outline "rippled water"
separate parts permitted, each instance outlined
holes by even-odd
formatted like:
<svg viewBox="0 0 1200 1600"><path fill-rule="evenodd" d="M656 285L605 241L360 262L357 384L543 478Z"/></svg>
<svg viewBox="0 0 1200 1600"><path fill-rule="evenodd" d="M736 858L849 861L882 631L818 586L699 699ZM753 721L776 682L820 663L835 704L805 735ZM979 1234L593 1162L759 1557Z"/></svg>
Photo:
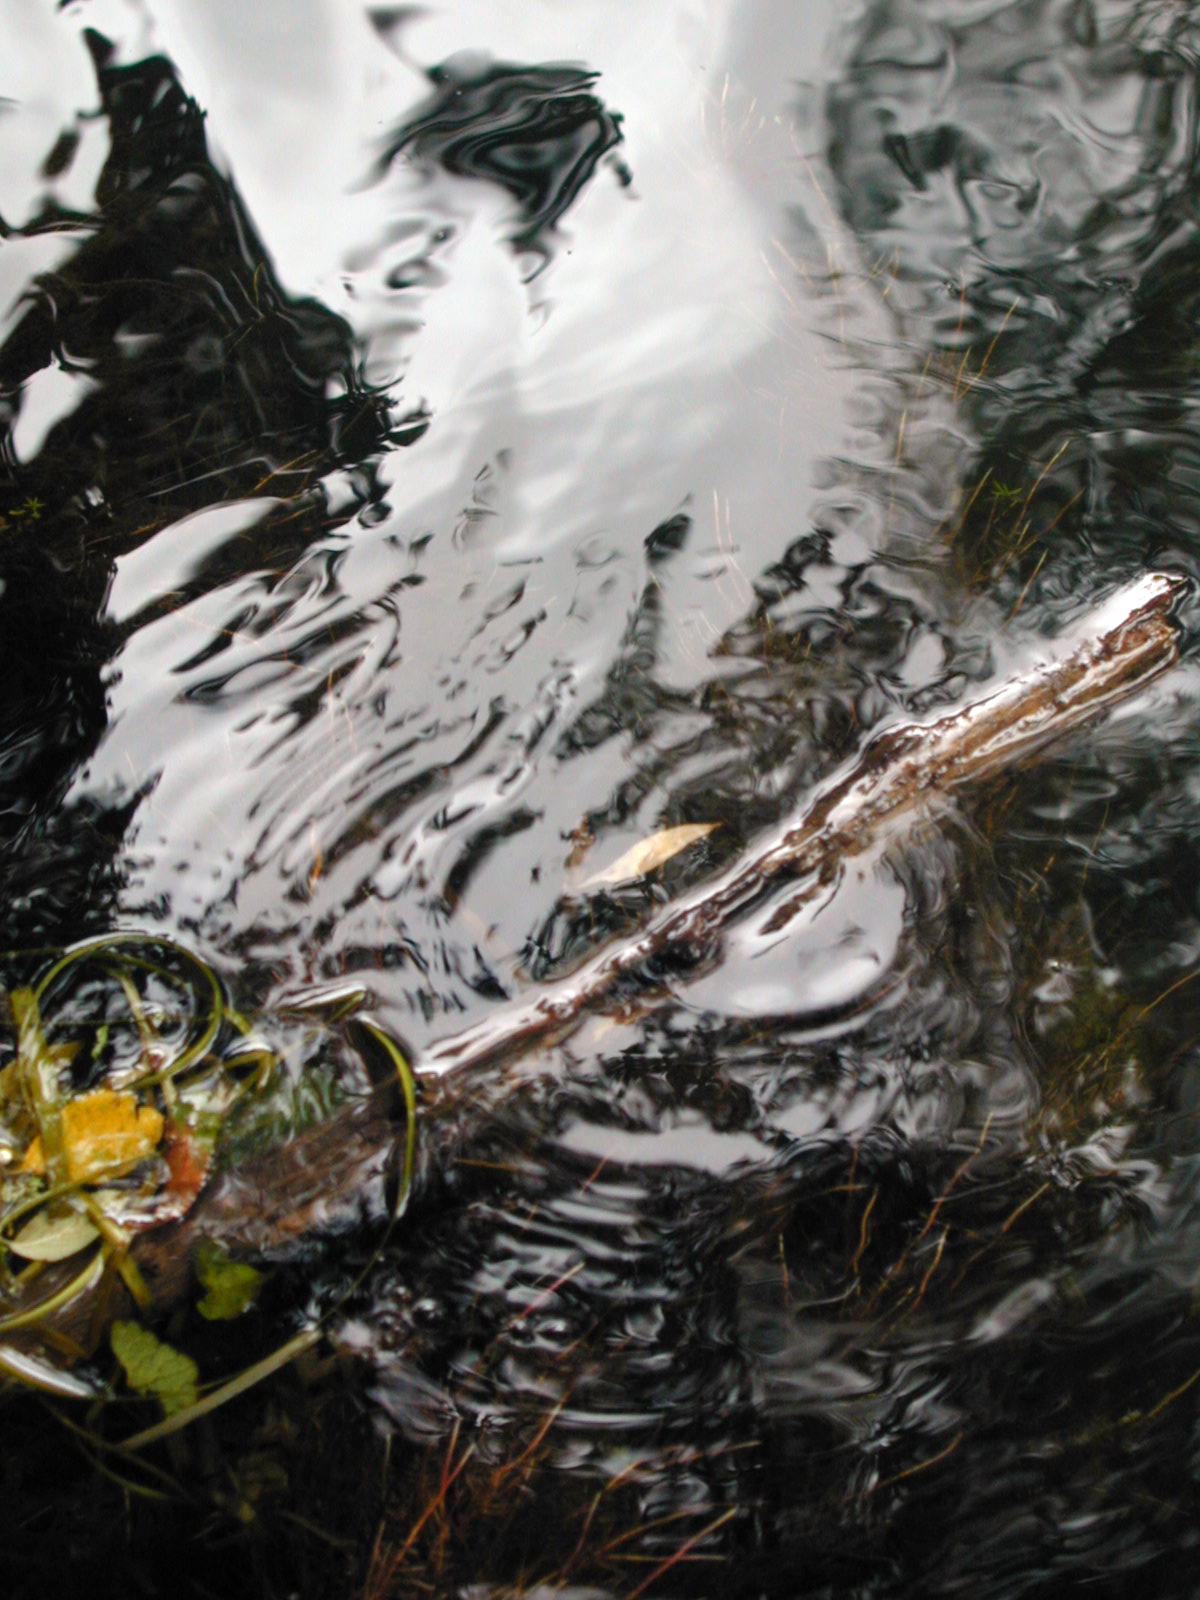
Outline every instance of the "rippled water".
<svg viewBox="0 0 1200 1600"><path fill-rule="evenodd" d="M315 984L360 985L415 1058L743 850L883 721L951 701L1113 587L1150 567L1196 574L1197 22L1174 0L802 0L462 4L367 12L321 0L8 3L0 16L16 46L0 80L0 660L0 867L11 946L55 946L117 926L180 937L214 964L243 1005L268 1011ZM1197 684L1189 639L1179 668L1102 727L853 866L781 939L738 927L715 968L675 973L668 1005L597 1021L509 1089L501 1070L465 1095L457 1153L330 1326L330 1364L295 1375L191 1459L192 1506L123 1510L81 1463L78 1570L120 1548L133 1592L152 1593L186 1547L199 1593L496 1596L1191 1595L1200 1329L1195 1320ZM346 1231L286 1259L272 1333L342 1297L374 1243ZM680 821L721 825L653 876L615 889L586 885L633 843ZM34 1445L15 1552L22 1576L55 1569Z"/></svg>

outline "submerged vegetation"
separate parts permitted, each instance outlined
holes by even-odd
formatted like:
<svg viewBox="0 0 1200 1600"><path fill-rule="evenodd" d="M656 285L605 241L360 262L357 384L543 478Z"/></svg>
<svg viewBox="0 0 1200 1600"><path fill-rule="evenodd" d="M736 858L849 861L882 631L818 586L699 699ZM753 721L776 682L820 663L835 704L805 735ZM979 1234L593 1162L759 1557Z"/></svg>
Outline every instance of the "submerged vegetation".
<svg viewBox="0 0 1200 1600"><path fill-rule="evenodd" d="M6 1595L178 1591L201 1600L1063 1600L1194 1594L1200 1367L1195 1221L1200 1203L1195 598L1170 582L1115 657L1080 642L1081 679L1028 668L1034 640L1088 619L1093 599L1162 571L1200 577L1194 487L1197 21L1175 0L1016 0L989 6L870 0L826 94L812 59L738 32L738 10L796 33L790 7L663 8L675 31L659 62L639 32L618 91L608 70L457 57L414 78L425 99L372 148L373 233L347 261L341 313L288 290L173 63L86 32L98 98L40 173L28 220L1 219L19 291L0 332L0 878L10 950L0 962L0 1399ZM799 323L858 291L796 206L810 179L867 262L860 287L890 318L820 349L856 371L848 454L794 466L825 402ZM1156 680L1145 701L1032 772L994 773L1042 748L1079 684L1118 692ZM702 120L685 128L658 82L719 16L730 25L727 78L703 68ZM411 72L416 11L374 13L371 40ZM54 185L93 130L109 141L81 203ZM973 691L1020 681L1044 724L984 711ZM454 380L431 408L405 365L423 339ZM778 299L736 275L777 233ZM780 366L745 356L743 322L784 351ZM675 212L645 176L665 148ZM708 189L730 199L721 232L699 206ZM720 161L687 144L720 125ZM589 845L613 867L571 877Z"/></svg>
<svg viewBox="0 0 1200 1600"><path fill-rule="evenodd" d="M188 1218L212 1178L218 1155L228 1162L274 1098L277 1140L294 1139L302 1129L288 1116L285 1080L312 1065L285 1061L277 1045L233 1007L211 967L174 940L127 933L89 941L55 958L6 994L12 1028L0 1046L0 1142L4 1163L0 1187L0 1373L54 1395L92 1399L91 1443L108 1448L122 1436L94 1432L113 1393L107 1344L130 1391L158 1400L166 1420L123 1441L126 1450L177 1431L285 1365L317 1341L315 1324L242 1372L199 1391L200 1371L189 1352L165 1343L148 1327L172 1321L178 1343L182 1297L190 1295L198 1328L239 1318L253 1308L265 1283L261 1268L232 1258L218 1239L171 1232L157 1253L138 1249L151 1233ZM397 1046L371 1022L356 1021L391 1069L405 1127L392 1219L405 1210L413 1180L417 1122L413 1077ZM326 1117L339 1102L370 1094L373 1079L365 1057L345 1053ZM335 1027L310 1019L304 1031L330 1059Z"/></svg>
<svg viewBox="0 0 1200 1600"><path fill-rule="evenodd" d="M280 1522L299 1527L365 1596L450 1591L490 1573L514 1586L633 1583L631 1597L697 1580L752 1528L764 1498L744 1484L741 1457L759 1457L767 1441L729 1430L737 1411L719 1418L717 1444L655 1443L556 1486L554 1539L528 1512L570 1455L571 1412L594 1403L598 1349L610 1343L604 1314L564 1320L530 1398L462 1433L474 1386L493 1381L582 1269L582 1262L539 1284L475 1343L445 1448L393 1476L376 1448L364 1455L373 1475L353 1492L378 1522L370 1541L342 1539L296 1508L293 1452L342 1391L348 1367L367 1363L389 1389L390 1318L364 1338L361 1297L393 1303L399 1332L414 1286L431 1282L417 1247L383 1232L317 1314L310 1259L299 1282L289 1264L322 1226L290 1196L286 1162L251 1188L265 1215L278 1214L255 1263L233 1258L219 1240L229 1218L218 1203L207 1232L167 1235L163 1254L138 1245L165 1225L203 1221L215 1160L261 1143L264 1108L289 1071L267 1030L236 1011L209 965L173 940L126 933L89 941L38 966L7 993L12 1027L0 1073L4 1268L0 1366L12 1378L66 1400L89 1400L86 1420L58 1415L85 1458L123 1491L128 1538L140 1541L146 1500L158 1535L202 1491L215 1527L252 1549L264 1594L286 1591ZM879 1351L902 1351L970 1315L998 1263L1055 1238L1059 1251L1097 1226L1136 1225L1143 1206L1138 1178L1064 1149L1088 1124L1108 1129L1116 1106L1142 1091L1129 1052L1148 1011L1111 994L1078 941L1050 953L1033 1028L1043 1039L1043 1146L1015 1161L991 1143L989 1117L970 1150L906 1150L887 1141L834 1142L749 1184L757 1195L717 1192L701 1201L708 1273L744 1275L743 1331L751 1349L760 1320L763 1265L783 1301L836 1309L836 1322L867 1327ZM953 788L1033 749L1175 659L1174 633L1164 617L1177 585L1139 587L1082 646L953 712L873 741L849 771L824 786L778 841L657 920L732 920L783 864L825 882L924 796L928 782ZM477 1168L527 1182L531 1151L496 1151L497 1126L528 1113L521 1085L479 1108L440 1094L454 1172ZM577 1023L611 988L584 970L557 997L552 983L489 1029L485 1048L503 1062ZM417 1114L414 1076L396 1044L372 1022L356 1022L399 1086L404 1128L394 1221L412 1196ZM840 1522L853 1504L939 1466L964 1443L961 1430L925 1459L895 1462L863 1491L811 1489L810 1513ZM732 1494L651 1515L660 1480L699 1465L721 1474L729 1460ZM651 927L611 947L601 963L628 978L661 954ZM230 1376L228 1346L211 1325L253 1320L255 1358ZM653 870L681 839L671 831L624 859L623 873ZM544 1096L574 1086L531 1083L541 1139L562 1115ZM344 1105L371 1095L367 1058L357 1079L336 1084ZM354 995L336 994L325 1004L340 1022L354 1011ZM423 1189L462 1181L426 1162ZM340 1183L336 1138L317 1176ZM463 1042L450 1039L440 1056L461 1066ZM271 1349L262 1342L289 1321L298 1328ZM286 1143L300 1130L284 1121L273 1134ZM409 1289L378 1281L398 1267ZM138 1400L162 1413L145 1426ZM336 1129L337 1098L324 1112ZM299 1170L312 1158L296 1143Z"/></svg>
<svg viewBox="0 0 1200 1600"><path fill-rule="evenodd" d="M153 1297L129 1251L133 1234L179 1220L189 1210L205 1181L222 1125L242 1095L263 1086L275 1064L241 1017L228 1006L213 971L171 942L119 937L90 942L53 961L28 984L14 986L6 997L13 1027L0 1077L0 1129L5 1151L0 1238L3 1246L1 1334L41 1324L87 1289L103 1304L118 1280L141 1311L149 1310Z"/></svg>

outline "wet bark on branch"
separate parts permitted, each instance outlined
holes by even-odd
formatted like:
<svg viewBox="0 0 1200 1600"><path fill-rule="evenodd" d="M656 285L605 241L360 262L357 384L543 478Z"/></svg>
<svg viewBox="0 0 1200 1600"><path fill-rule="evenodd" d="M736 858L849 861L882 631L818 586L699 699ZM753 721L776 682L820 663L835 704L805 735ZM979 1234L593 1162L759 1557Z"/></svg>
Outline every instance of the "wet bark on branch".
<svg viewBox="0 0 1200 1600"><path fill-rule="evenodd" d="M639 931L614 941L568 976L540 985L528 998L501 1008L486 1023L437 1043L415 1065L427 1075L468 1074L489 1063L567 1035L584 1016L601 1006L619 982L670 951L702 952L784 872L801 880L794 897L774 913L765 933L782 928L817 885L830 881L841 865L894 833L935 799L1027 761L1151 681L1177 659L1179 641L1169 611L1187 587L1183 579L1152 573L1116 593L1046 659L928 720L893 726L872 737L856 757L815 790L801 812L753 847L725 873L663 909Z"/></svg>
<svg viewBox="0 0 1200 1600"><path fill-rule="evenodd" d="M638 930L616 938L566 976L531 987L530 995L500 1005L485 1023L440 1041L412 1063L423 1088L416 1187L418 1194L505 1099L545 1065L527 1065L532 1052L565 1040L584 1019L603 1010L621 984L644 977L652 964L675 953L717 959L721 934L785 874L796 881L795 893L771 914L769 929L783 926L817 889L833 880L845 861L895 837L933 802L966 786L1028 761L1151 682L1178 659L1178 635L1170 613L1189 587L1184 579L1152 573L1118 591L1037 663L924 721L893 726L873 736L850 762L815 789L802 809L722 873L661 910ZM201 1237L217 1237L232 1250L262 1256L281 1254L305 1235L378 1212L404 1131L393 1113L392 1096L382 1091L212 1183L183 1222L140 1235L132 1250L161 1307L180 1297L188 1288L192 1249ZM42 1336L51 1346L89 1345L120 1305L98 1308L87 1294L57 1313L50 1325L14 1341L27 1349Z"/></svg>

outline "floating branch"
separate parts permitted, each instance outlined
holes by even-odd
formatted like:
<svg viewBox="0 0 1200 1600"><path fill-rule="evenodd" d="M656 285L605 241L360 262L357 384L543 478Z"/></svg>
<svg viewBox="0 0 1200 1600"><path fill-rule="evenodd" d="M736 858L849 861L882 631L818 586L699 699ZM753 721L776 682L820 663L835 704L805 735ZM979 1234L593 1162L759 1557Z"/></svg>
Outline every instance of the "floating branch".
<svg viewBox="0 0 1200 1600"><path fill-rule="evenodd" d="M1120 590L1082 622L1050 658L929 720L893 726L872 737L858 756L818 787L801 814L755 845L726 872L665 908L634 934L618 938L569 975L541 985L528 998L502 1007L483 1023L435 1044L413 1065L423 1075L468 1074L493 1061L566 1037L584 1017L602 1006L620 981L640 974L653 961L674 952L693 954L713 949L722 931L760 899L765 889L784 873L802 880L795 897L774 913L765 933L785 926L805 899L835 876L842 864L895 833L940 797L1027 761L1149 683L1178 659L1178 637L1169 612L1189 587L1183 578L1153 572Z"/></svg>
<svg viewBox="0 0 1200 1600"><path fill-rule="evenodd" d="M368 1021L355 1023L386 1049L390 1086L346 1104L323 1123L211 1181L182 1221L135 1236L122 1258L162 1309L187 1292L193 1249L208 1236L238 1251L261 1255L280 1251L339 1216L347 1220L380 1206L390 1173L400 1166L403 1192L428 1180L521 1081L523 1060L535 1049L564 1040L587 1017L604 1008L621 982L652 979L652 964L673 954L713 959L724 931L784 876L795 880L795 893L772 914L768 930L785 926L800 905L836 877L845 862L896 836L939 798L1029 760L1151 682L1178 659L1178 636L1170 612L1190 586L1181 578L1152 573L1116 593L1034 666L925 721L893 726L870 738L858 756L816 788L799 815L762 839L729 869L659 912L638 930L616 938L567 976L535 986L529 996L497 1007L487 1022L438 1042L412 1063L425 1103L415 1114L411 1077L394 1044ZM97 1330L91 1281L41 1301L37 1326L7 1324L12 1341L0 1344L0 1371L70 1394L74 1379L56 1367L31 1366L31 1348L86 1349ZM69 1140L56 1158L52 1116L39 1123L46 1163L70 1157ZM122 1314L122 1285L110 1283L106 1317ZM396 1072L404 1092L405 1118L395 1116ZM421 1116L420 1151L413 1177L415 1115Z"/></svg>

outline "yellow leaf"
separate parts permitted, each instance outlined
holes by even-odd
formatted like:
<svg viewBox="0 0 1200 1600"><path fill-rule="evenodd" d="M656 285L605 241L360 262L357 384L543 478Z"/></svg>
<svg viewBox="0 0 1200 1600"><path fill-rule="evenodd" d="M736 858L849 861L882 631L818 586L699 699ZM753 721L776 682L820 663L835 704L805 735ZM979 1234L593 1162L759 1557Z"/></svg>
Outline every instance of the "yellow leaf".
<svg viewBox="0 0 1200 1600"><path fill-rule="evenodd" d="M633 880L654 870L690 844L714 831L721 823L711 822L676 825L663 829L628 850L606 869L586 880L582 886L586 888L604 884L617 884Z"/></svg>
<svg viewBox="0 0 1200 1600"><path fill-rule="evenodd" d="M155 1107L139 1104L133 1094L102 1088L66 1102L62 1108L63 1138L66 1155L68 1182L81 1183L116 1176L150 1155L162 1141L163 1118ZM45 1161L40 1137L35 1138L27 1150L20 1170L40 1175L45 1173Z"/></svg>

